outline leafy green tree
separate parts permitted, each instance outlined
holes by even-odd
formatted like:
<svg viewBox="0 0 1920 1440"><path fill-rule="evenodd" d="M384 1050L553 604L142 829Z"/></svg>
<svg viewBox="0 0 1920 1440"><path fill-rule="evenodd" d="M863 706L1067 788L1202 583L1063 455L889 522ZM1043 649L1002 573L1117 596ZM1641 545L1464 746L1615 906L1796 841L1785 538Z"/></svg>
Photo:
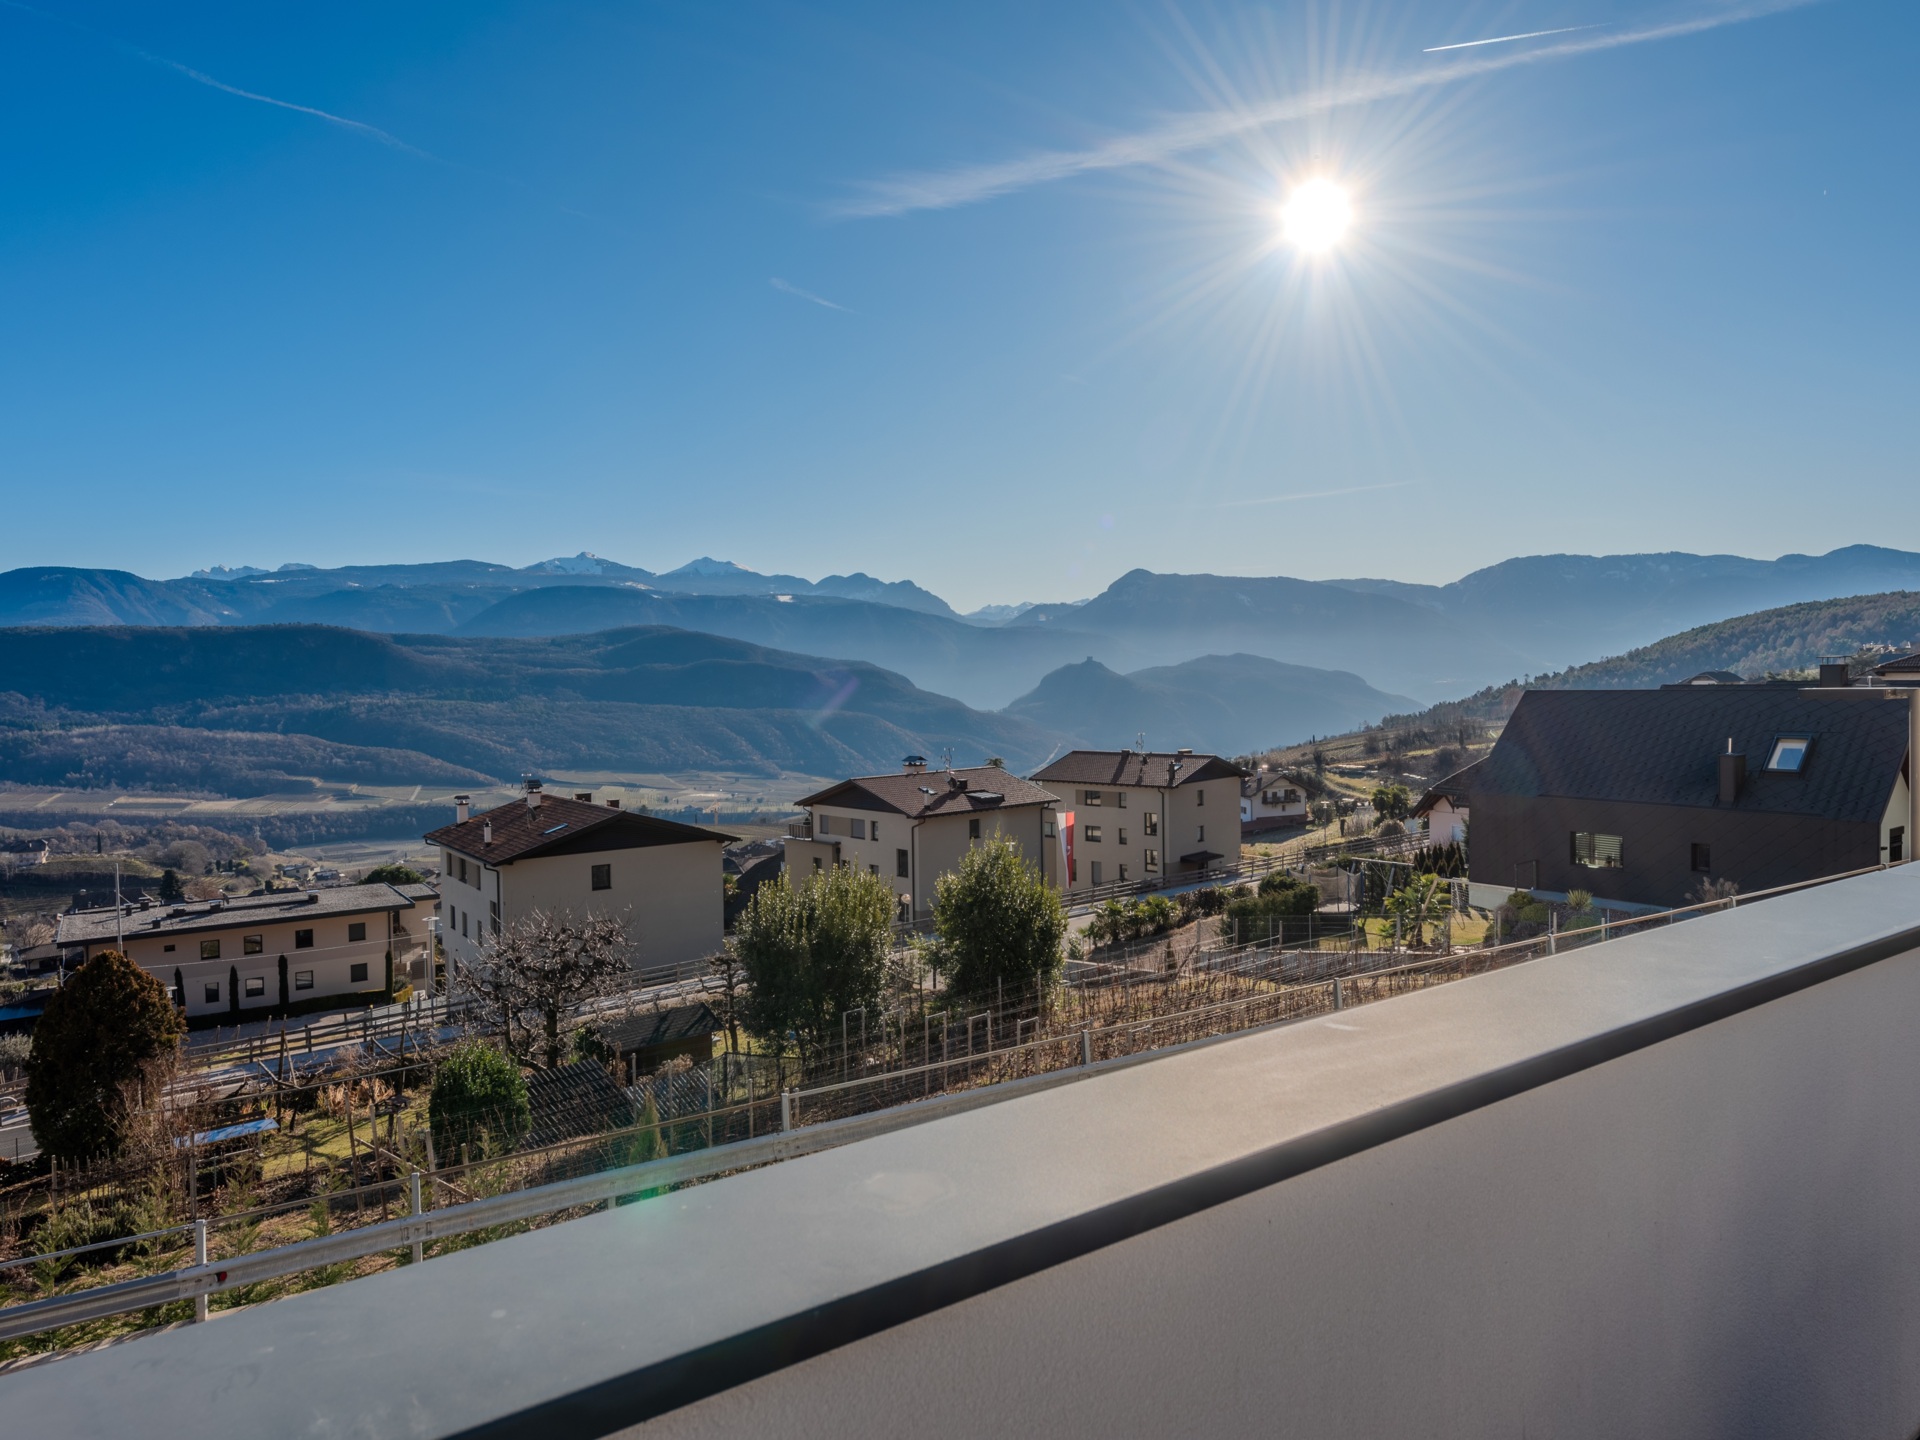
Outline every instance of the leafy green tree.
<svg viewBox="0 0 1920 1440"><path fill-rule="evenodd" d="M412 868L402 864L390 863L378 866L367 872L362 883L374 884L379 883L394 885L419 884L424 882L424 877Z"/></svg>
<svg viewBox="0 0 1920 1440"><path fill-rule="evenodd" d="M1370 797L1376 816L1382 820L1404 820L1411 814L1412 798L1407 787L1395 784L1378 786Z"/></svg>
<svg viewBox="0 0 1920 1440"><path fill-rule="evenodd" d="M983 995L1002 985L1045 987L1059 972L1067 920L1060 898L1037 867L1025 861L1011 839L1000 837L968 849L958 871L938 878L933 915L945 973L957 994Z"/></svg>
<svg viewBox="0 0 1920 1440"><path fill-rule="evenodd" d="M812 876L796 891L784 873L756 888L736 922L734 942L747 992L740 1010L748 1031L782 1048L790 1035L799 1048L803 1065L831 1035L837 1037L844 1012L879 1006L890 950L894 897L886 880L842 865Z"/></svg>
<svg viewBox="0 0 1920 1440"><path fill-rule="evenodd" d="M510 1148L531 1126L527 1087L519 1067L501 1051L478 1039L459 1043L436 1068L429 1097L429 1120L438 1159L448 1164L464 1143L472 1154L490 1149L497 1153Z"/></svg>
<svg viewBox="0 0 1920 1440"><path fill-rule="evenodd" d="M46 1154L62 1160L85 1160L119 1151L133 1113L153 1100L176 1053L185 1025L164 984L117 951L106 951L86 963L54 993L35 1028L28 1068L26 1102L35 1139Z"/></svg>

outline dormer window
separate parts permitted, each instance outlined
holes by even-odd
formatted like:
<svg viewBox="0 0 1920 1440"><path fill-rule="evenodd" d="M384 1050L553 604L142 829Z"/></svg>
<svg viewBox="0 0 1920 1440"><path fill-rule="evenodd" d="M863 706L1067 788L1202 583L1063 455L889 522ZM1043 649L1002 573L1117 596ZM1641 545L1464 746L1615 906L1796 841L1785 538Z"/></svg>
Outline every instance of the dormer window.
<svg viewBox="0 0 1920 1440"><path fill-rule="evenodd" d="M1796 736L1780 736L1774 741L1764 769L1770 772L1799 773L1803 770L1811 743L1811 736L1800 735Z"/></svg>

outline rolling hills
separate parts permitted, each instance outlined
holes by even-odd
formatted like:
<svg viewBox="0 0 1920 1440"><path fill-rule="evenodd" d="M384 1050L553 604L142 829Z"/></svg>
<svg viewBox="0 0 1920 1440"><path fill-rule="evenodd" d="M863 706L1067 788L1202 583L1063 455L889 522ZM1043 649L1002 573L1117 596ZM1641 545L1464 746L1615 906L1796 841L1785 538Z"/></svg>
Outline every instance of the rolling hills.
<svg viewBox="0 0 1920 1440"><path fill-rule="evenodd" d="M297 763L322 780L360 780L414 769L411 779L473 773L504 779L544 767L830 773L892 769L904 753L999 754L1015 765L1039 762L1058 740L1023 718L978 712L875 666L826 660L657 626L550 639L374 635L316 626L224 627L1 630L0 778L12 779L10 756L43 783L83 784L86 776L111 774L118 784L186 785L187 761L165 766L136 756L204 734L193 762L203 768L247 748L239 736L287 736L286 773Z"/></svg>

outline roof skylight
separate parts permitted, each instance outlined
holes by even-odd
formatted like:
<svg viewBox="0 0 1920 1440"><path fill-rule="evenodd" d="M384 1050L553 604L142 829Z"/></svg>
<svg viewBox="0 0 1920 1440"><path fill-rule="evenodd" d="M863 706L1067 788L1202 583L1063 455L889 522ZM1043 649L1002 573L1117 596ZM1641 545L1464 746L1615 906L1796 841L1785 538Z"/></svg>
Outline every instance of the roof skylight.
<svg viewBox="0 0 1920 1440"><path fill-rule="evenodd" d="M1799 773L1803 770L1811 742L1811 736L1779 736L1773 743L1765 768L1768 772Z"/></svg>

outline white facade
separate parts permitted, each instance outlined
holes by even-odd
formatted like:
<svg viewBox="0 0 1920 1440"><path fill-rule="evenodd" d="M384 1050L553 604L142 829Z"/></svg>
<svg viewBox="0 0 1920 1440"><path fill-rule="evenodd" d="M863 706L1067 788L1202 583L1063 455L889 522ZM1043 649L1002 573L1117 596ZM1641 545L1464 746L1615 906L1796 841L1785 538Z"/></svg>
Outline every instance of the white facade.
<svg viewBox="0 0 1920 1440"><path fill-rule="evenodd" d="M431 901L424 896L415 903L385 884L314 892L283 892L222 902L126 910L119 919L126 954L175 993L190 1019L301 1007L330 998L361 995L371 1002L381 998L388 986L388 955L393 955L392 986L425 979ZM121 946L111 908L62 918L61 942L80 950L83 959Z"/></svg>

